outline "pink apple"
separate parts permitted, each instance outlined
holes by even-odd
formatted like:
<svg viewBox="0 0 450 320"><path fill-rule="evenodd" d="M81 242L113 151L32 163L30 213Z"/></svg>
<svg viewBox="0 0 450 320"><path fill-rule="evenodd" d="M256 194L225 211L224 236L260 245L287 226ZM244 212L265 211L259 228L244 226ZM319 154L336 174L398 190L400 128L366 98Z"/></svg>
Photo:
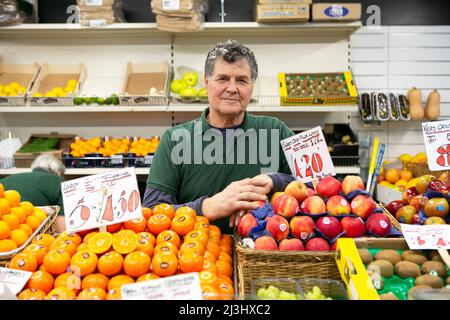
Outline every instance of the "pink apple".
<svg viewBox="0 0 450 320"><path fill-rule="evenodd" d="M283 217L279 215L274 215L267 220L266 229L276 240L280 241L286 238L289 234L289 224L287 220Z"/></svg>
<svg viewBox="0 0 450 320"><path fill-rule="evenodd" d="M349 203L344 197L338 195L330 197L326 203L326 207L329 214L334 215L350 214L351 212L351 207Z"/></svg>
<svg viewBox="0 0 450 320"><path fill-rule="evenodd" d="M363 181L361 177L353 175L348 175L343 179L342 184L342 189L344 194L347 194L355 190L365 190L364 182Z"/></svg>
<svg viewBox="0 0 450 320"><path fill-rule="evenodd" d="M291 181L286 187L284 191L284 193L292 196L297 200L299 204L307 197L307 192L306 194L307 187L304 182L298 181Z"/></svg>
<svg viewBox="0 0 450 320"><path fill-rule="evenodd" d="M258 225L256 218L250 213L246 213L245 215L241 217L237 227L238 233L244 237L247 237L250 230Z"/></svg>
<svg viewBox="0 0 450 320"><path fill-rule="evenodd" d="M290 218L292 217L298 212L299 206L298 202L295 197L292 196L288 194L283 194L278 197L275 201L273 207L274 213L282 216L286 218Z"/></svg>
<svg viewBox="0 0 450 320"><path fill-rule="evenodd" d="M330 247L328 243L325 239L321 238L312 238L306 243L305 247L306 251L330 251Z"/></svg>
<svg viewBox="0 0 450 320"><path fill-rule="evenodd" d="M315 195L316 194L314 190L315 189L309 188L307 188L306 193L307 193L307 197L310 197Z"/></svg>
<svg viewBox="0 0 450 320"><path fill-rule="evenodd" d="M311 217L307 216L296 216L291 219L290 224L291 232L298 238L303 240L307 240L311 235L313 233L315 224L313 219Z"/></svg>
<svg viewBox="0 0 450 320"><path fill-rule="evenodd" d="M366 233L366 227L364 222L360 217L356 218L350 217L344 217L341 221L341 225L343 230L345 231L345 237L354 238L364 236Z"/></svg>
<svg viewBox="0 0 450 320"><path fill-rule="evenodd" d="M322 217L317 221L316 225L317 229L325 236L329 239L333 239L334 238L341 233L342 230L341 225L339 221L336 217Z"/></svg>
<svg viewBox="0 0 450 320"><path fill-rule="evenodd" d="M302 251L303 249L304 251L304 246L302 242L298 239L296 238L292 238L290 239L286 239L282 240L279 246L279 250Z"/></svg>
<svg viewBox="0 0 450 320"><path fill-rule="evenodd" d="M362 195L357 195L351 202L352 213L364 219L368 218L371 213L376 209L376 204L372 198Z"/></svg>
<svg viewBox="0 0 450 320"><path fill-rule="evenodd" d="M326 210L326 206L322 198L318 196L313 196L306 198L302 203L300 207L301 212L312 214L317 214L324 213Z"/></svg>
<svg viewBox="0 0 450 320"><path fill-rule="evenodd" d="M255 240L255 249L260 250L278 250L278 246L276 242L272 237L268 236L261 236Z"/></svg>
<svg viewBox="0 0 450 320"><path fill-rule="evenodd" d="M319 181L316 187L316 191L318 195L319 195L323 198L327 198L336 195L340 194L339 193L342 189L341 183L335 178L331 176L329 176L324 178Z"/></svg>
<svg viewBox="0 0 450 320"><path fill-rule="evenodd" d="M378 236L383 237L388 234L391 230L392 225L391 222L387 216L382 213L377 213L373 214L367 219L366 224L367 231L368 231Z"/></svg>

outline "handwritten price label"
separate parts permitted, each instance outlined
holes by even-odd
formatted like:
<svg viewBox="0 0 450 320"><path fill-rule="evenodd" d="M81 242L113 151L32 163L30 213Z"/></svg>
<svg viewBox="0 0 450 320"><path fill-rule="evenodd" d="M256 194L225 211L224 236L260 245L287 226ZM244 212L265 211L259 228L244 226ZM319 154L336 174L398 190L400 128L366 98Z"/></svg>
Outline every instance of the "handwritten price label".
<svg viewBox="0 0 450 320"><path fill-rule="evenodd" d="M450 168L450 120L443 121L431 122L422 123L422 127L425 147L427 155L428 161L428 166L431 171L436 171L445 170Z"/></svg>
<svg viewBox="0 0 450 320"><path fill-rule="evenodd" d="M70 232L74 232L106 226L141 217L142 215L139 191L136 178L135 169L133 167L102 174L99 174L68 181L62 183L62 189L66 228Z"/></svg>
<svg viewBox="0 0 450 320"><path fill-rule="evenodd" d="M323 133L319 126L282 140L281 143L283 150L293 175L298 180L305 182L309 182L315 179L320 179L330 175L335 175L334 165L333 165Z"/></svg>
<svg viewBox="0 0 450 320"><path fill-rule="evenodd" d="M404 237L407 242L410 249L437 249L441 248L446 249L450 249L450 225L417 225L401 224L401 229Z"/></svg>

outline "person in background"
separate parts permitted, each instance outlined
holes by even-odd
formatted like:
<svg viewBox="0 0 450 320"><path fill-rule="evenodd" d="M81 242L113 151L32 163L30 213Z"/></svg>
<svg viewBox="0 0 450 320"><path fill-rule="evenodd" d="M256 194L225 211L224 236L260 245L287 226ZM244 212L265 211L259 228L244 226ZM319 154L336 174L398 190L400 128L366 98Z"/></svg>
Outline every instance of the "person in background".
<svg viewBox="0 0 450 320"><path fill-rule="evenodd" d="M51 154L45 153L37 157L33 162L31 166L32 172L19 173L8 176L0 180L0 183L3 184L5 190L15 190L19 192L21 196L21 201L29 201L35 206L47 206L58 205L60 208L57 219L57 225L60 232L65 230L64 214L64 210L61 189L61 184L66 169L63 163L57 158Z"/></svg>

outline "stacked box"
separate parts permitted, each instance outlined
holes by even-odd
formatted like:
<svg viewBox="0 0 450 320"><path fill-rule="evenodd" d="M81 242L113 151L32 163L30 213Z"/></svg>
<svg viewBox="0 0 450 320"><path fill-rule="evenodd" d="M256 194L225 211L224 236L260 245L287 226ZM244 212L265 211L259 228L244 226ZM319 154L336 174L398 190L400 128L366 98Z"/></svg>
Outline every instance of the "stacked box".
<svg viewBox="0 0 450 320"><path fill-rule="evenodd" d="M310 8L311 0L259 0L256 2L255 13L255 18L256 22L268 23L273 22L297 22L308 21L310 17Z"/></svg>
<svg viewBox="0 0 450 320"><path fill-rule="evenodd" d="M114 8L114 4L115 0L76 0L79 8L80 19L80 23L82 26L93 27L98 27L107 25L115 22Z"/></svg>
<svg viewBox="0 0 450 320"><path fill-rule="evenodd" d="M204 0L152 0L151 3L152 12L156 15L157 28L169 32L189 32L202 30L204 26L205 16L208 10L208 1Z"/></svg>

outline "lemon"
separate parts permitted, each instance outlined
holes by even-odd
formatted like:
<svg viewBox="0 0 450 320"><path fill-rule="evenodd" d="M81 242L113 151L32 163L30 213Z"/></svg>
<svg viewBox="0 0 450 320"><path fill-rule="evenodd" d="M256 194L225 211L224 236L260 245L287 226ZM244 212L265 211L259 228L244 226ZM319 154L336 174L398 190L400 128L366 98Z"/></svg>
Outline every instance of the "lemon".
<svg viewBox="0 0 450 320"><path fill-rule="evenodd" d="M40 92L35 92L37 93L33 94L33 97L42 97L43 96Z"/></svg>
<svg viewBox="0 0 450 320"><path fill-rule="evenodd" d="M22 86L18 89L17 88L17 93L20 94L24 94L26 92L26 88Z"/></svg>
<svg viewBox="0 0 450 320"><path fill-rule="evenodd" d="M64 88L64 92L68 94L71 94L75 91L73 87L67 86Z"/></svg>
<svg viewBox="0 0 450 320"><path fill-rule="evenodd" d="M61 87L53 87L51 91L55 96L57 96L62 93L64 93L64 89Z"/></svg>
<svg viewBox="0 0 450 320"><path fill-rule="evenodd" d="M3 91L4 87L3 85L0 85L0 91Z"/></svg>
<svg viewBox="0 0 450 320"><path fill-rule="evenodd" d="M50 92L46 92L44 95L44 97L55 97L56 95L52 92L54 91L48 91Z"/></svg>
<svg viewBox="0 0 450 320"><path fill-rule="evenodd" d="M17 82L11 82L9 85L11 88L16 90L16 91L22 86Z"/></svg>
<svg viewBox="0 0 450 320"><path fill-rule="evenodd" d="M78 81L74 79L71 79L67 81L66 85L67 87L71 87L75 88L78 82Z"/></svg>
<svg viewBox="0 0 450 320"><path fill-rule="evenodd" d="M58 92L58 97L66 97L67 95L67 93L65 92L60 92L59 94Z"/></svg>

